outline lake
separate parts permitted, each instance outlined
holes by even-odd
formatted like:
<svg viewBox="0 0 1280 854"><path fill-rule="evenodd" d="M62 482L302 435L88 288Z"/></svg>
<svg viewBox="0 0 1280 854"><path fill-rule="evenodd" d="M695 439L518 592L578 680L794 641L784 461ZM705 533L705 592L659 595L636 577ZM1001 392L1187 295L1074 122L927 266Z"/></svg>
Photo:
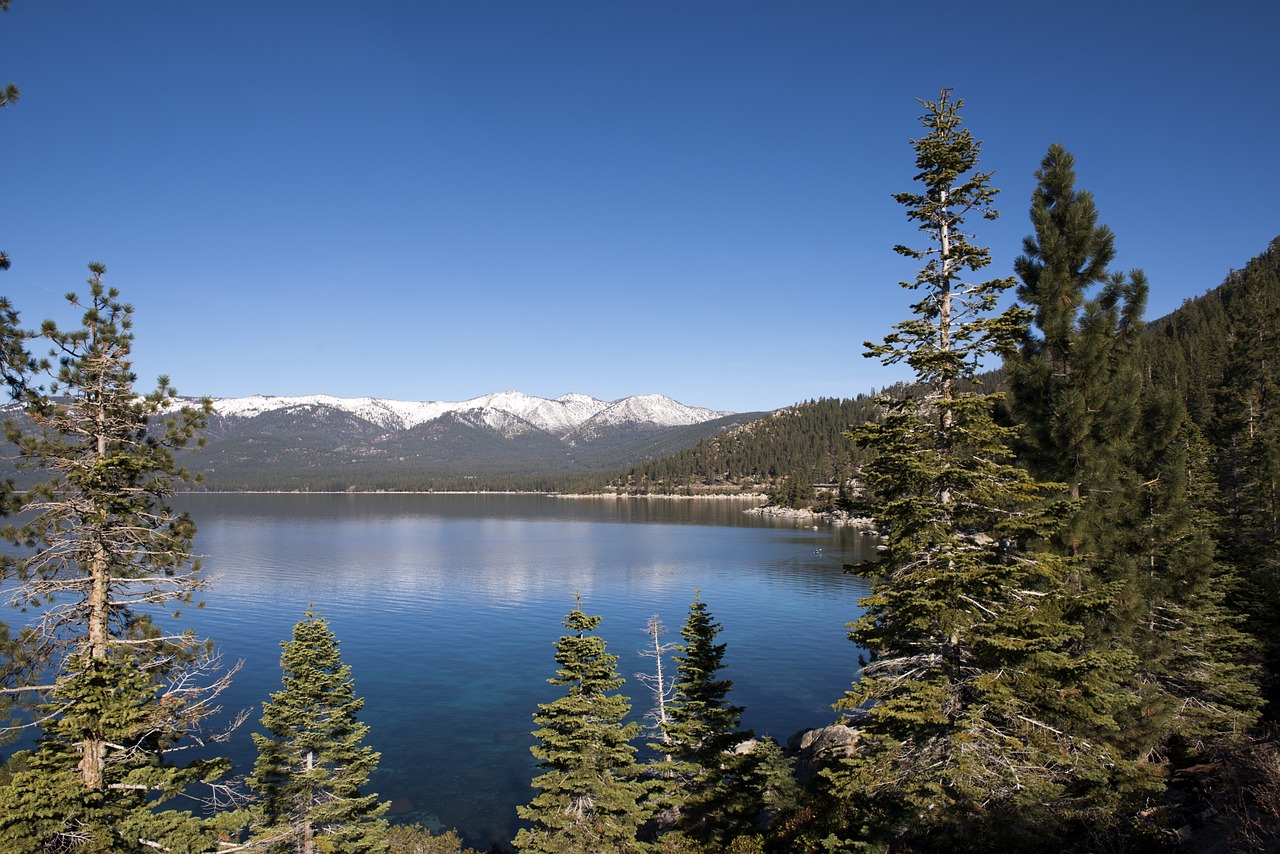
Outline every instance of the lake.
<svg viewBox="0 0 1280 854"><path fill-rule="evenodd" d="M371 786L394 805L392 819L456 829L477 848L511 840L519 826L514 807L531 799L535 761L529 752L535 707L558 696L546 681L555 671L553 647L577 591L587 613L603 615L600 632L619 661L636 720L649 709L649 698L633 674L653 666L637 654L646 644L645 623L656 613L670 630L665 640L676 642L696 587L723 630L732 702L746 707L743 725L782 741L799 729L833 722L832 705L857 675L857 649L847 640L844 624L857 616L865 581L842 573L842 565L870 558L877 540L853 529L765 518L741 512L756 502L741 499L583 498L498 494L180 495L174 505L190 511L200 527L195 546L209 575L218 577L201 610L188 609L181 622L214 639L226 660L245 662L223 704L228 709L254 708L228 748L241 773L253 764L251 732L260 731L261 702L280 687L279 647L310 602L327 619L354 674L372 744L383 756Z"/></svg>

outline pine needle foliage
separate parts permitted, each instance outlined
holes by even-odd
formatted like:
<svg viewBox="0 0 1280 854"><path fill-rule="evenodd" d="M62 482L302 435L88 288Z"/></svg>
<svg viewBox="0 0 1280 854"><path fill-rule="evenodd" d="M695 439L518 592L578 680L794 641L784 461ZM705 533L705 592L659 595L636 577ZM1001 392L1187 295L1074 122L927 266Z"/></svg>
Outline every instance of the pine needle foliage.
<svg viewBox="0 0 1280 854"><path fill-rule="evenodd" d="M1280 373L1276 370L1280 338L1280 237L1261 255L1229 278L1222 288L1227 301L1226 351L1220 362L1222 374L1214 390L1214 413L1207 427L1216 447L1215 465L1224 500L1229 535L1224 540L1224 553L1242 576L1243 585L1238 598L1242 609L1249 615L1249 626L1263 644L1269 675L1265 686L1272 720L1280 715L1280 594Z"/></svg>
<svg viewBox="0 0 1280 854"><path fill-rule="evenodd" d="M680 816L677 827L692 839L722 845L736 836L753 830L756 818L765 810L763 791L750 783L751 754L735 752L737 748L754 737L752 731L739 729L743 707L728 703L732 680L721 678L727 644L714 642L723 628L715 621L697 592L681 631L683 643L676 648L675 695L668 708L669 722L662 728L667 740L653 747L675 760L669 772L674 783L672 795Z"/></svg>
<svg viewBox="0 0 1280 854"><path fill-rule="evenodd" d="M341 662L338 641L323 617L310 607L294 628L291 640L282 643L282 690L271 695L270 701L264 704L262 723L268 733L252 735L259 754L248 783L261 797L255 831L271 851L323 852L385 852L386 822L380 818L389 805L378 802L378 795L362 793L381 756L364 743L370 728L357 719L365 700L356 696L350 667Z"/></svg>
<svg viewBox="0 0 1280 854"><path fill-rule="evenodd" d="M1072 590L1068 562L1038 546L1061 522L1062 508L1045 500L1053 485L1039 483L1015 463L1011 446L1016 434L993 419L999 396L968 390L984 356L1007 353L1022 336L1028 314L1015 306L996 315L996 302L1013 280L970 281L991 259L966 230L965 217L996 218L991 174L977 171L980 144L961 123L961 102L944 89L936 101L923 101L925 136L913 142L921 192L896 195L926 238L921 248L895 247L900 255L925 262L916 279L902 286L921 293L910 320L897 324L882 344L867 343L867 355L888 363L907 362L917 373L913 394L883 397L884 421L855 430L853 439L876 454L861 471L870 515L889 532L883 560L851 569L874 582L862 617L850 625L850 638L870 653L859 680L838 704L862 731L858 754L825 774L850 819L841 835L849 847L884 845L961 850L1027 846L1033 839L1042 843L1093 809L1095 794L1107 785L1114 756L1090 734L1113 728L1118 674L1132 661L1124 654L1080 650L1076 614L1105 606L1105 598L1083 599Z"/></svg>
<svg viewBox="0 0 1280 854"><path fill-rule="evenodd" d="M595 634L602 617L583 613L581 599L575 596L575 606L562 623L569 632L556 643L557 674L547 682L565 690L564 695L546 704L540 704L534 718L536 743L531 749L542 772L531 783L538 792L529 805L516 808L520 818L532 823L518 833L514 844L519 851L541 854L619 854L646 850L637 839L637 830L649 816L645 801L649 786L642 779L642 768L635 760L635 748L629 743L639 732L638 723L623 723L631 708L628 698L616 693L625 681L617 674L617 657L608 653L604 639Z"/></svg>
<svg viewBox="0 0 1280 854"><path fill-rule="evenodd" d="M1132 703L1118 718L1121 731L1112 743L1127 757L1156 765L1176 743L1239 733L1255 718L1259 702L1245 659L1248 646L1225 602L1234 582L1216 556L1211 534L1217 506L1206 451L1175 382L1153 383L1154 366L1145 364L1142 317L1149 285L1141 269L1124 274L1108 270L1115 256L1113 232L1102 224L1091 193L1076 188L1075 160L1061 145L1054 144L1041 162L1031 206L1032 235L1024 239L1024 253L1015 263L1019 300L1031 308L1036 322L1007 363L1013 392L1013 410L1023 429L1022 450L1030 468L1041 477L1062 481L1079 504L1057 539L1060 553L1072 560L1086 588L1111 591L1112 607L1086 623L1086 644L1097 649L1126 648L1138 662L1126 680Z"/></svg>
<svg viewBox="0 0 1280 854"><path fill-rule="evenodd" d="M88 300L69 293L69 304L84 311L79 328L63 329L50 320L34 331L18 329L16 316L5 303L3 375L22 410L22 423L5 422L5 438L16 447L17 465L44 478L8 503L22 515L3 529L3 539L20 550L0 559L10 602L33 616L20 635L21 648L5 661L7 690L30 699L41 734L36 750L0 794L0 835L9 850L23 851L91 844L90 850L130 851L195 844L201 833L189 815L156 809L194 782L215 778L227 765L218 759L175 765L169 760L176 750L210 741L201 724L216 711L215 699L229 680L190 632L166 631L152 616L191 604L206 585L191 554L195 524L168 507L167 499L188 474L175 464L174 451L190 444L204 424L210 404L177 408L174 390L163 376L151 394L137 394L131 364L133 309L102 283L106 267L91 263ZM49 348L48 358L28 356L24 344L33 340Z"/></svg>
<svg viewBox="0 0 1280 854"><path fill-rule="evenodd" d="M1274 663L1280 660L1280 547L1280 437L1274 401L1280 398L1280 376L1273 368L1280 356L1280 237L1240 269L1231 272L1219 286L1150 325L1145 338L1144 374L1151 387L1184 400L1187 415L1210 443L1204 451L1219 491L1208 506L1209 524L1203 510L1188 521L1192 531L1178 538L1215 536L1219 548L1208 555L1230 566L1226 585L1228 605L1246 616L1246 627L1262 645L1252 653L1264 668L1264 692L1274 718L1280 691ZM1171 453L1159 451L1146 482L1154 514L1162 516L1161 503L1178 510L1176 502L1162 501L1161 494L1185 491L1193 500L1204 501L1205 491L1198 483L1202 468L1189 458L1188 466L1177 465L1183 433L1176 433ZM1173 573L1179 586L1185 569ZM1170 541L1161 524L1160 541Z"/></svg>
<svg viewBox="0 0 1280 854"><path fill-rule="evenodd" d="M1215 539L1221 501L1210 468L1209 444L1182 408L1177 429L1152 460L1153 475L1143 485L1142 541L1146 571L1138 574L1134 588L1147 609L1130 639L1143 665L1134 674L1140 679L1141 715L1149 721L1145 727L1133 725L1125 727L1147 742L1136 745L1138 750L1167 753L1171 747L1202 754L1201 745L1218 737L1242 738L1256 721L1262 702L1259 691L1260 672L1252 662L1257 653L1255 642L1242 630L1243 619L1227 602L1238 586L1238 576L1219 557Z"/></svg>
<svg viewBox="0 0 1280 854"><path fill-rule="evenodd" d="M1064 534L1064 543L1072 555L1102 550L1109 532L1117 531L1116 520L1128 518L1135 498L1135 480L1131 463L1132 440L1140 418L1141 376L1139 362L1141 323L1149 286L1141 269L1125 275L1108 270L1115 256L1113 231L1098 222L1099 215L1091 192L1076 189L1075 158L1059 144L1053 144L1042 161L1030 211L1034 234L1024 239L1024 254L1015 261L1014 269L1020 279L1017 298L1033 312L1036 335L1028 331L1006 363L1011 380L1013 409L1027 433L1021 451L1036 476L1066 484L1073 498L1086 498Z"/></svg>
<svg viewBox="0 0 1280 854"><path fill-rule="evenodd" d="M138 657L114 648L104 660L78 655L67 663L68 671L38 712L50 716L35 750L20 755L21 770L0 791L0 847L14 854L64 849L87 852L146 852L160 844L173 851L207 851L213 843L201 821L187 811L153 811L151 803L172 799L197 780L214 780L225 771L225 764L216 760L177 766L159 759L167 749L176 747L182 731L157 718L158 687L153 674L139 664ZM105 741L112 750L102 767L101 788L87 788L83 779L85 761L80 749L87 732Z"/></svg>

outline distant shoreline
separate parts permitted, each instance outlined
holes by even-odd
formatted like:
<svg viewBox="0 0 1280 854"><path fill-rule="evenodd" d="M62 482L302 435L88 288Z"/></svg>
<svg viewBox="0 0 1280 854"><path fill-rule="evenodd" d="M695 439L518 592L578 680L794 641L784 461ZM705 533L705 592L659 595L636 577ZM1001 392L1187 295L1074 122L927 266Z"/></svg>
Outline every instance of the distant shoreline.
<svg viewBox="0 0 1280 854"><path fill-rule="evenodd" d="M578 499L600 499L605 498L624 499L651 498L688 500L709 499L713 500L732 499L755 500L767 500L767 496L760 493L716 493L694 494L651 493L647 494L613 493L542 493L555 497Z"/></svg>
<svg viewBox="0 0 1280 854"><path fill-rule="evenodd" d="M203 490L175 492L175 496L205 495L288 495L292 496L321 495L327 496L356 495L525 495L574 500L631 500L648 499L685 501L696 500L713 500L768 501L768 496L761 493L741 493L737 494L715 493L689 495L656 493L644 494L610 493L562 493L542 491L508 490L467 491L459 490L360 490L356 491L338 490L329 491L319 490ZM822 512L773 506L764 503L745 509L744 513L784 519L821 521L831 525L857 527L869 532L878 530L874 519L851 516L843 512Z"/></svg>
<svg viewBox="0 0 1280 854"><path fill-rule="evenodd" d="M659 493L639 494L615 493L565 493L531 490L184 490L175 491L173 495L340 495L540 495L550 497L572 499L643 499L651 498L688 500L709 499L716 500L731 499L754 500L767 500L767 496L760 493L715 493L688 495Z"/></svg>

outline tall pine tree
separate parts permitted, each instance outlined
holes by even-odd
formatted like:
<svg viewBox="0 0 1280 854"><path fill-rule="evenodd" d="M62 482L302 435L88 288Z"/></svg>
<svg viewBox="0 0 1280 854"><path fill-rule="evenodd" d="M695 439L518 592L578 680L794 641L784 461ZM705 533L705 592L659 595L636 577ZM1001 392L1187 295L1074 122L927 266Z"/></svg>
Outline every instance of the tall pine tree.
<svg viewBox="0 0 1280 854"><path fill-rule="evenodd" d="M310 608L293 628L292 639L282 643L282 688L264 706L262 722L268 733L253 736L259 755L248 783L261 797L254 834L272 851L290 851L309 854L320 851L353 854L386 851L386 822L380 818L388 805L378 802L378 795L362 793L381 756L364 742L370 728L357 719L364 700L356 696L350 667L341 662L338 641L324 619Z"/></svg>
<svg viewBox="0 0 1280 854"><path fill-rule="evenodd" d="M1085 499L1065 535L1065 545L1072 555L1109 548L1108 535L1117 530L1116 521L1131 519L1137 484L1130 463L1133 435L1140 420L1140 327L1148 290L1145 275L1138 269L1126 276L1108 270L1115 256L1114 233L1099 221L1093 194L1075 188L1074 157L1059 144L1052 145L1039 168L1030 212L1035 234L1024 239L1024 253L1013 266L1021 282L1016 292L1020 301L1031 309L1037 334L1027 333L1007 362L1013 393L1013 409L1027 434L1022 454L1037 477L1067 484L1072 497Z"/></svg>
<svg viewBox="0 0 1280 854"><path fill-rule="evenodd" d="M1012 280L971 281L971 274L989 265L989 251L972 243L965 216L996 217L990 174L977 171L980 144L962 124L959 102L945 89L936 101L924 101L926 135L913 141L921 191L895 195L925 237L922 248L896 247L898 254L925 263L907 289L920 292L911 319L897 324L882 344L867 343L867 355L912 366L917 383L882 399L884 420L857 430L855 440L876 453L860 474L869 494L867 511L890 533L882 561L854 568L874 585L849 636L870 654L859 680L840 703L862 731L858 754L825 774L844 807L846 843L979 851L1048 843L1074 821L1092 815L1108 789L1115 758L1091 733L1108 730L1121 700L1117 695L1118 674L1132 662L1124 653L1079 651L1075 614L1105 605L1105 599L1082 600L1070 589L1066 562L1035 545L1059 523L1044 503L1046 488L1013 462L1013 431L995 423L997 396L968 391L983 356L1008 353L1023 333L1027 312L1014 307L996 315L996 302Z"/></svg>
<svg viewBox="0 0 1280 854"><path fill-rule="evenodd" d="M227 763L214 759L175 766L167 758L175 747L208 741L201 724L215 709L210 701L226 686L228 675L217 676L204 646L188 633L164 629L155 616L192 602L206 585L191 554L194 523L169 508L166 501L186 473L175 464L174 450L187 445L202 426L210 406L178 408L166 377L149 396L138 395L131 367L132 309L101 282L106 268L91 263L88 301L69 294L70 304L84 310L80 327L65 331L49 320L37 331L18 331L7 318L4 375L21 407L21 417L5 424L5 437L17 447L19 467L34 470L45 478L14 499L21 516L3 529L3 538L22 550L1 559L12 602L36 615L25 630L23 655L6 662L6 683L38 705L41 737L26 766L0 793L0 839L13 851L43 850L88 839L107 850L128 851L196 845L203 834L190 814L158 811L157 806L197 781L218 775ZM51 358L31 360L17 344L17 340L44 342Z"/></svg>
<svg viewBox="0 0 1280 854"><path fill-rule="evenodd" d="M1098 649L1126 648L1136 656L1127 691L1135 701L1119 719L1121 731L1112 742L1132 759L1158 760L1175 739L1237 732L1252 719L1258 703L1242 660L1244 640L1224 604L1231 582L1215 558L1210 530L1214 502L1200 443L1172 381L1151 381L1159 366L1143 364L1142 316L1149 287L1141 270L1118 274L1107 269L1115 257L1114 234L1102 225L1091 193L1076 189L1075 160L1061 145L1052 145L1041 164L1031 206L1032 235L1024 240L1024 254L1014 264L1021 281L1017 297L1034 311L1036 334L1029 332L1007 364L1013 385L1013 409L1024 431L1024 453L1033 473L1065 482L1078 505L1059 543L1085 588L1112 590L1108 611L1087 622L1086 644ZM1234 687L1226 693L1213 688L1216 678Z"/></svg>
<svg viewBox="0 0 1280 854"><path fill-rule="evenodd" d="M575 597L575 606L562 623L569 632L556 643L557 674L548 683L566 690L564 695L547 704L539 704L535 717L537 743L531 748L543 772L532 780L538 793L527 806L518 807L518 815L533 825L520 831L515 840L517 850L542 854L620 854L644 850L643 844L637 841L637 831L648 815L645 799L648 786L641 780L642 768L635 762L635 748L629 743L639 732L638 724L623 722L631 708L627 698L615 692L625 681L617 674L617 657L607 652L605 641L594 633L602 618L583 613L580 598Z"/></svg>

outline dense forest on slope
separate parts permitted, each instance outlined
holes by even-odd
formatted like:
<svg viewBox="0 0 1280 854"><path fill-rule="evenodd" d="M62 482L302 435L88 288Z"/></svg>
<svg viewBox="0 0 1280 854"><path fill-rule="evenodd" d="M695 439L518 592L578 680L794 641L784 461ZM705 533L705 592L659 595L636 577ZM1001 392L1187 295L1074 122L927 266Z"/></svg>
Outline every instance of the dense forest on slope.
<svg viewBox="0 0 1280 854"><path fill-rule="evenodd" d="M668 457L641 463L609 482L609 488L634 493L691 493L732 490L765 492L778 502L797 507L813 496L816 487L834 495L870 456L847 438L851 427L880 418L879 394L870 392L851 399L825 398L803 402L775 412L720 435L704 439L694 446ZM997 370L981 375L974 387L997 391L1003 375ZM888 392L908 391L910 386L900 384L884 390Z"/></svg>
<svg viewBox="0 0 1280 854"><path fill-rule="evenodd" d="M1242 579L1235 598L1252 632L1263 645L1263 661L1280 661L1280 433L1280 414L1276 410L1280 390L1280 236L1240 270L1232 271L1220 286L1149 325L1146 341L1150 383L1176 389L1186 402L1187 412L1211 444L1210 461L1220 495L1219 554ZM1280 690L1274 671L1263 685L1274 717Z"/></svg>
<svg viewBox="0 0 1280 854"><path fill-rule="evenodd" d="M1258 380L1269 368L1274 371L1280 340L1277 336L1280 320L1280 237L1275 238L1265 250L1239 270L1232 270L1221 284L1197 298L1187 300L1180 308L1148 324L1145 344L1153 377L1178 389L1186 403L1189 414L1202 429L1211 432L1227 389ZM1232 368L1246 368L1244 375L1232 376ZM1257 417L1266 418L1260 410Z"/></svg>
<svg viewBox="0 0 1280 854"><path fill-rule="evenodd" d="M783 409L720 436L702 440L698 445L668 457L636 465L611 484L625 491L663 493L731 487L746 490L775 490L782 481L790 479L809 485L817 483L837 483L850 477L862 457L844 435L851 425L874 418L877 406L873 393L850 399L820 398Z"/></svg>

